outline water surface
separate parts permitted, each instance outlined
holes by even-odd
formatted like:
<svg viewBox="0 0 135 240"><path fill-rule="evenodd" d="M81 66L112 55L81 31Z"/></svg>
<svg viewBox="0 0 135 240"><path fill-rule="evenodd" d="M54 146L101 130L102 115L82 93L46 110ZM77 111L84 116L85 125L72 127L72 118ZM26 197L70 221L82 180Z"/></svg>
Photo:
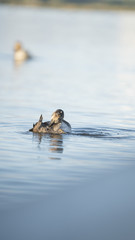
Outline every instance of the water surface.
<svg viewBox="0 0 135 240"><path fill-rule="evenodd" d="M134 12L127 12L64 10L40 8L15 7L0 5L0 12L0 96L0 211L38 200L38 198L65 189L69 186L75 186L88 181L93 181L103 175L109 176L109 173L134 165L135 155L135 63L135 17ZM45 121L50 119L52 112L59 108L63 109L65 113L65 118L72 125L72 133L65 135L44 135L34 134L28 131L42 113ZM19 65L13 63L13 47L16 40L22 41L23 45L33 55L33 59Z"/></svg>

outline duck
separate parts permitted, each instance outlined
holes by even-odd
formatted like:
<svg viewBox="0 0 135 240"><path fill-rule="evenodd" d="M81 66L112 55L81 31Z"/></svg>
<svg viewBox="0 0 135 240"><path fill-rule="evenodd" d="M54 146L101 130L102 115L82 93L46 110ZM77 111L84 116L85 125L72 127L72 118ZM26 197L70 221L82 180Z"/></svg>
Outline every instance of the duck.
<svg viewBox="0 0 135 240"><path fill-rule="evenodd" d="M19 41L15 43L14 48L14 61L19 62L17 61L21 62L27 60L31 58L31 56L23 47L21 43L21 41L20 43Z"/></svg>
<svg viewBox="0 0 135 240"><path fill-rule="evenodd" d="M69 133L71 132L71 125L65 120L64 119L64 111L62 109L58 109L52 114L51 119L52 120L45 122L43 122L43 117L41 113L41 115L38 122L35 124L33 124L33 129L32 127L29 131L36 133L52 133L56 134Z"/></svg>

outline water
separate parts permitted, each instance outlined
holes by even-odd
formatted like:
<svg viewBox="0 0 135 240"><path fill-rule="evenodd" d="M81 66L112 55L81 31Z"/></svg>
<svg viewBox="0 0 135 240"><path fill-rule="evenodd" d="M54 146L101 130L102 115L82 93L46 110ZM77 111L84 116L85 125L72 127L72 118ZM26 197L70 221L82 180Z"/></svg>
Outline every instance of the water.
<svg viewBox="0 0 135 240"><path fill-rule="evenodd" d="M114 172L135 164L135 80L135 17L134 12L126 12L65 10L37 8L15 7L0 5L0 121L0 211L36 201L41 197L61 191L69 186L77 186L83 182L93 181L103 175L109 176L109 172ZM52 113L59 108L63 109L65 113L65 118L72 125L72 133L65 135L42 135L34 134L28 131L42 113L45 121L50 119ZM13 47L16 40L22 41L24 47L33 55L33 59L20 65L15 65L13 61Z"/></svg>

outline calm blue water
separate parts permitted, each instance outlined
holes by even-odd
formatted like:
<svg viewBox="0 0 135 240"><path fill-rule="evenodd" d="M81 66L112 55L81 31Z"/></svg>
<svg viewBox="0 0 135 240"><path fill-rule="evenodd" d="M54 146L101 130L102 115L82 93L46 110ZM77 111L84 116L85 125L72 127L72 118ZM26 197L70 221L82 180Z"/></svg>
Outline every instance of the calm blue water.
<svg viewBox="0 0 135 240"><path fill-rule="evenodd" d="M120 12L67 10L15 7L0 5L0 122L0 210L14 207L20 204L34 201L41 197L85 181L89 178L92 181L100 176L124 167L135 164L135 39L135 12ZM72 125L72 133L67 135L42 135L34 134L28 131L37 120L42 112L45 121L50 119L51 115L58 107L65 111L65 119ZM15 65L13 61L13 47L17 40L21 41L26 49L33 55L33 59L20 65Z"/></svg>

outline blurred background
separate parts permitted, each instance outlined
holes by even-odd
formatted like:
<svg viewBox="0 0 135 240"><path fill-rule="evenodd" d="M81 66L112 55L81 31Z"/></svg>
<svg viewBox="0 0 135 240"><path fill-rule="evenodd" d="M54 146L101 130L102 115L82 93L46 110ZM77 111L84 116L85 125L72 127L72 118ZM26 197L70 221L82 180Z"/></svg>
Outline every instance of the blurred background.
<svg viewBox="0 0 135 240"><path fill-rule="evenodd" d="M8 3L32 5L41 5L52 6L56 6L77 7L87 7L92 8L90 7L99 8L115 7L118 8L135 8L135 1L133 0L0 0L1 3Z"/></svg>

